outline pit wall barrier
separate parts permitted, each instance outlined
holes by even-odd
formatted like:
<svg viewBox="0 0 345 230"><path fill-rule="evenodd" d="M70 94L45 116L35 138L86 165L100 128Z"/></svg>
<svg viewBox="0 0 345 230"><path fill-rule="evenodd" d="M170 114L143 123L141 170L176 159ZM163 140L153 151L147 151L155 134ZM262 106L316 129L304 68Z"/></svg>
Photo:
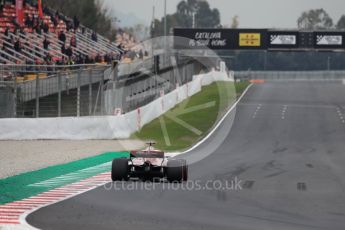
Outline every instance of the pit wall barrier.
<svg viewBox="0 0 345 230"><path fill-rule="evenodd" d="M0 140L41 140L45 139L56 140L58 139L71 140L106 139L127 139L134 133L140 130L146 124L157 118L187 98L201 91L202 87L217 81L233 81L233 73L219 72L214 70L208 73L194 76L192 81L175 89L171 92L142 107L128 113L116 116L88 117L70 117L48 118L16 118L0 119Z"/></svg>

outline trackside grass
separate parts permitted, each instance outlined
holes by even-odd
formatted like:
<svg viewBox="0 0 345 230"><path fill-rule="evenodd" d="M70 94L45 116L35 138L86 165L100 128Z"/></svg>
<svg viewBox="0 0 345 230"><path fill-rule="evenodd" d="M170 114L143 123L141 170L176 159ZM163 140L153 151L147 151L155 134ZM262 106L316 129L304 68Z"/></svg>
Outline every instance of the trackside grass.
<svg viewBox="0 0 345 230"><path fill-rule="evenodd" d="M202 91L184 101L168 112L145 126L138 132L133 135L134 138L138 138L142 140L153 140L157 143L156 148L167 151L172 151L183 150L190 147L207 134L208 131L214 126L216 122L238 98L248 86L250 83L246 81L242 82L235 83L229 82L218 82L208 86L203 87Z"/></svg>
<svg viewBox="0 0 345 230"><path fill-rule="evenodd" d="M50 186L34 187L30 185L47 180L92 167L103 164L108 162L111 162L114 158L129 157L129 152L109 152L93 157L91 157L76 161L64 164L53 166L38 170L21 174L4 179L0 179L0 205L11 202L24 199L38 194L44 192L72 183L85 179L104 172L110 171L110 163L109 166L101 168L99 170L86 173L80 174L80 177L71 178L71 180L62 180L56 184Z"/></svg>

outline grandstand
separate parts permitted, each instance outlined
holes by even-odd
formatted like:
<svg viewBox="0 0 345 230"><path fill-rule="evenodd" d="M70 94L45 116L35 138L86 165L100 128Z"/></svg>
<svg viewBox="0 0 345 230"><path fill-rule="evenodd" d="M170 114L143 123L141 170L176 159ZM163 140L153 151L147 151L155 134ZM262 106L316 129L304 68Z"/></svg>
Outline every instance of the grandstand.
<svg viewBox="0 0 345 230"><path fill-rule="evenodd" d="M152 50L150 44L138 44L133 36L120 28L117 29L116 41L112 42L94 31L80 24L76 18L71 19L52 9L45 7L41 10L29 0L24 1L23 14L23 24L19 25L17 11L14 0L5 0L1 2L0 17L0 118L9 117L27 118L38 117L89 116L112 114L113 106L122 106L122 97L117 97L116 101L106 100L112 97L109 92L115 88L122 88L117 91L127 90L124 97L132 100L122 111L127 112L135 107L145 104L157 97L172 76L169 63L162 58L161 64L155 64L164 70L162 83L151 79L153 69L158 73L159 68L153 68L154 58L150 57L147 50ZM131 99L139 94L144 95L141 99ZM114 61L120 61L119 65L108 65ZM116 71L112 67L117 66Z"/></svg>
<svg viewBox="0 0 345 230"><path fill-rule="evenodd" d="M24 26L20 26L16 21L16 8L12 1L5 1L0 13L0 40L1 38L0 61L1 64L47 64L45 65L57 64L61 65L72 64L111 63L111 61L120 59L124 51L116 43L112 42L100 35L81 25L73 25L73 20L68 18L53 10L45 7L43 11L43 18L39 17L38 8L26 3L24 7Z"/></svg>

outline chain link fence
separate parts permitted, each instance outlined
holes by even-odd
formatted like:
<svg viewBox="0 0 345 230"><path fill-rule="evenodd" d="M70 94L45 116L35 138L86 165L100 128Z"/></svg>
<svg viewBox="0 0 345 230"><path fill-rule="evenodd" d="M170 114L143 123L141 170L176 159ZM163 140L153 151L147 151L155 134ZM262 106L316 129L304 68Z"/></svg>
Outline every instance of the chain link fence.
<svg viewBox="0 0 345 230"><path fill-rule="evenodd" d="M177 66L173 66L166 68L158 73L152 72L142 72L141 75L137 76L133 79L128 78L117 81L114 86L112 82L108 82L105 94L106 114L111 115L116 114L119 110L124 113L134 110L149 103L158 98L176 89L177 87L193 80L193 75L198 74L204 67L197 62L187 62Z"/></svg>
<svg viewBox="0 0 345 230"><path fill-rule="evenodd" d="M15 99L13 90L14 88L13 82L10 82L0 81L0 118L3 117L11 117L15 114L14 107Z"/></svg>
<svg viewBox="0 0 345 230"><path fill-rule="evenodd" d="M45 117L78 116L87 115L102 114L102 100L97 101L93 95L101 94L104 82L111 77L109 66L93 65L67 66L23 66L17 65L13 66L7 65L1 65L1 79L0 83L1 89L1 102L0 107L2 111L7 110L0 114L1 117L15 117L22 118ZM102 98L102 94L98 97ZM5 100L9 98L12 100Z"/></svg>
<svg viewBox="0 0 345 230"><path fill-rule="evenodd" d="M166 60L160 64L160 69L154 68L154 59L150 59L126 64L120 64L115 70L110 66L96 65L60 66L0 65L0 118L16 117L21 118L56 117L72 117L113 115L115 110L119 110L123 113L136 109L175 89L176 87L192 80L193 75L199 73L203 67L197 63L189 60L182 59L178 61L172 59Z"/></svg>

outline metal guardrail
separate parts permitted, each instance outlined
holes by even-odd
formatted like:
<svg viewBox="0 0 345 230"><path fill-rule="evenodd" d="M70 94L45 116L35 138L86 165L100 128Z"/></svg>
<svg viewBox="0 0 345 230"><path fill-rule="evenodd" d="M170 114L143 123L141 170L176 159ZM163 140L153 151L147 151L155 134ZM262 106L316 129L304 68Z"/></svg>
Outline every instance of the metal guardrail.
<svg viewBox="0 0 345 230"><path fill-rule="evenodd" d="M235 74L235 78L240 79L254 79L275 80L340 80L345 79L345 71L236 71Z"/></svg>

